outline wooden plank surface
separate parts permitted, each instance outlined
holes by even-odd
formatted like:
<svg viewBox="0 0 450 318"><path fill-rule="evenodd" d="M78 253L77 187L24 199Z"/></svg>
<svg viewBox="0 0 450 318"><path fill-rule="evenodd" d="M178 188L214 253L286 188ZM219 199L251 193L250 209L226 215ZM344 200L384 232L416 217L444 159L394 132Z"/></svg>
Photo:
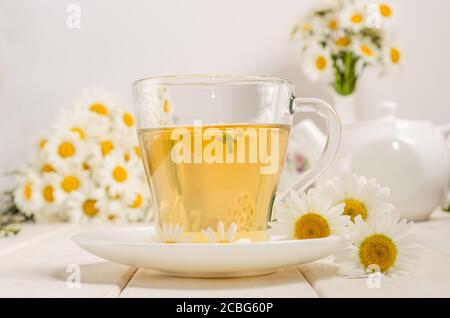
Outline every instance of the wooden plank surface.
<svg viewBox="0 0 450 318"><path fill-rule="evenodd" d="M139 269L122 292L120 297L216 297L221 298L238 297L299 297L306 298L317 297L316 293L306 281L301 273L295 267L291 267L272 274L262 276L243 278L226 278L222 279L218 278L202 279L170 277L154 271Z"/></svg>
<svg viewBox="0 0 450 318"><path fill-rule="evenodd" d="M80 229L72 227L63 227L60 233L34 240L21 248L13 250L0 258L0 297L117 297L134 273L136 269L132 267L107 262L82 250L71 241L70 237ZM79 286L75 276L78 271L80 275L80 282Z"/></svg>
<svg viewBox="0 0 450 318"><path fill-rule="evenodd" d="M411 277L382 277L381 288L368 288L366 279L348 279L337 274L337 267L328 260L323 260L282 270L274 274L256 277L223 279L196 279L169 277L154 271L134 268L105 261L84 251L71 242L70 237L82 229L87 229L65 224L48 224L26 225L18 236L0 240L0 297L157 297L331 297L450 297L450 218L450 214L439 212L434 214L430 221L420 222L415 225L418 238L423 248L421 260ZM81 283L77 289L76 281L66 280L74 276L66 270L80 270Z"/></svg>

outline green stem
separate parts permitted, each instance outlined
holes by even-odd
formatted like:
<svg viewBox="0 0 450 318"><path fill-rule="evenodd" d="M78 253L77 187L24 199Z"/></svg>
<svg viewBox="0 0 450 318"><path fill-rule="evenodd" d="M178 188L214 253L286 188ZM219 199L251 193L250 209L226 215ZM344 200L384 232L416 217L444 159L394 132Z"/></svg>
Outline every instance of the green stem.
<svg viewBox="0 0 450 318"><path fill-rule="evenodd" d="M335 74L334 89L338 94L346 96L352 94L355 89L357 81L356 70L355 71L356 65L358 61L358 57L351 52L343 52L333 58L333 63ZM342 70L338 65L338 59L342 65Z"/></svg>

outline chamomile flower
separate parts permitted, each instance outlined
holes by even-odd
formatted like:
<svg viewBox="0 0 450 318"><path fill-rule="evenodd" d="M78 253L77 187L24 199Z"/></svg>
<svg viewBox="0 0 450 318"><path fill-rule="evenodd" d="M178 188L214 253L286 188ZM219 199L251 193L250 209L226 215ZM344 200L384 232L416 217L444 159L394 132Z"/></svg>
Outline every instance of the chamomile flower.
<svg viewBox="0 0 450 318"><path fill-rule="evenodd" d="M92 122L92 113L87 110L83 108L73 108L75 109L70 109L63 112L58 120L54 125L54 129L57 131L68 131L74 133L81 140L88 140L92 138L96 138L104 134L109 128L109 124L101 125L94 125Z"/></svg>
<svg viewBox="0 0 450 318"><path fill-rule="evenodd" d="M20 209L22 211L28 215L31 215L40 208L42 204L42 200L39 194L40 180L39 176L32 170L28 168L22 168L17 175L17 185L15 189L14 196L14 202Z"/></svg>
<svg viewBox="0 0 450 318"><path fill-rule="evenodd" d="M110 115L112 109L117 107L117 99L110 94L102 87L93 87L95 88L83 90L83 97L78 103L85 105L85 109L101 118L101 117L105 118Z"/></svg>
<svg viewBox="0 0 450 318"><path fill-rule="evenodd" d="M92 143L91 150L91 156L87 159L87 164L91 166L96 166L102 163L105 158L110 154L116 152L116 153L121 152L125 143L119 135L115 133L111 133L106 135L99 138ZM129 141L129 139L125 139Z"/></svg>
<svg viewBox="0 0 450 318"><path fill-rule="evenodd" d="M113 124L114 129L118 131L118 133L123 134L135 135L136 132L135 127L135 121L134 116L130 111L120 108L115 108L112 115L113 116L114 126Z"/></svg>
<svg viewBox="0 0 450 318"><path fill-rule="evenodd" d="M367 26L366 25L366 12L367 6L363 1L359 1L361 2L356 1L356 2L348 4L340 13L339 23L345 28L347 28L352 31L356 32Z"/></svg>
<svg viewBox="0 0 450 318"><path fill-rule="evenodd" d="M70 200L67 204L68 208L68 215L69 221L79 224L88 223L99 223L102 221L99 204L98 203L106 194L104 189L100 188L91 182L87 181L83 187L71 194Z"/></svg>
<svg viewBox="0 0 450 318"><path fill-rule="evenodd" d="M348 34L341 32L339 32L333 36L332 51L334 52L338 52L343 50L347 50L351 48L351 45L353 41L352 37Z"/></svg>
<svg viewBox="0 0 450 318"><path fill-rule="evenodd" d="M356 55L360 56L365 63L372 64L376 62L379 57L379 51L377 47L368 39L360 39L354 41L352 46L353 50Z"/></svg>
<svg viewBox="0 0 450 318"><path fill-rule="evenodd" d="M141 220L151 218L152 213L148 212L150 198L141 161L137 138L134 128L134 117L124 109L118 108L116 100L103 89L85 90L83 98L72 104L74 108L64 110L55 124L37 141L36 154L25 170L18 174L14 197L17 205L22 211L34 215L37 221L44 222L52 221L95 222L120 222Z"/></svg>
<svg viewBox="0 0 450 318"><path fill-rule="evenodd" d="M416 243L416 239L411 232L412 222L408 223L405 219L400 220L400 215L396 212L379 213L379 215L368 222L363 221L361 216L355 217L355 224L351 226L352 234L351 236L352 244L341 252L336 253L335 263L341 264L340 272L348 276L359 277L374 271L395 275L403 275L408 273L417 262L420 250Z"/></svg>
<svg viewBox="0 0 450 318"><path fill-rule="evenodd" d="M303 192L299 195L292 191L286 201L286 205L277 207L276 212L276 220L269 223L270 227L269 233L276 236L282 236L287 239L310 239L327 237L331 235L340 235L345 234L350 223L348 216L342 215L344 204L334 205L330 198L323 195L315 189L310 189L307 193Z"/></svg>
<svg viewBox="0 0 450 318"><path fill-rule="evenodd" d="M150 196L149 195L148 186L142 181L138 181L141 185L137 187L136 192L128 196L127 200L127 217L129 221L134 222L138 221L142 221L149 212L149 206L148 204Z"/></svg>
<svg viewBox="0 0 450 318"><path fill-rule="evenodd" d="M235 242L237 243L243 240L248 241L247 239L236 240L236 236L238 227L236 223L231 223L227 230L223 222L218 222L217 227L217 233L210 227L205 228L207 229L202 229L201 232L204 238L210 243L231 243Z"/></svg>
<svg viewBox="0 0 450 318"><path fill-rule="evenodd" d="M330 81L333 76L333 66L331 58L331 54L329 50L324 49L317 45L316 45L309 48L305 53L303 59L303 68L304 72L311 80L316 81L320 80L325 81Z"/></svg>
<svg viewBox="0 0 450 318"><path fill-rule="evenodd" d="M107 189L103 188L104 192L104 195L101 195L98 199L96 206L99 210L99 217L102 223L124 223L127 221L127 217L128 207L126 202L130 200L130 198L124 199L125 195L118 195L112 196L108 193Z"/></svg>
<svg viewBox="0 0 450 318"><path fill-rule="evenodd" d="M386 68L388 72L394 72L392 73L398 72L401 68L403 64L404 60L404 52L401 46L392 42L388 42L384 47L383 52L383 61Z"/></svg>
<svg viewBox="0 0 450 318"><path fill-rule="evenodd" d="M74 192L79 190L86 185L89 179L89 176L87 171L83 169L82 165L71 164L73 165L65 165L58 167L57 176L58 178L57 183L57 187L63 194L68 195Z"/></svg>
<svg viewBox="0 0 450 318"><path fill-rule="evenodd" d="M41 179L40 185L38 189L40 197L42 204L37 213L35 213L35 217L38 222L52 222L59 221L66 218L65 216L62 216L65 211L60 211L61 205L65 199L66 195L61 188L58 183L59 179L55 173L47 173Z"/></svg>
<svg viewBox="0 0 450 318"><path fill-rule="evenodd" d="M367 9L370 14L376 14L380 21L382 25L386 25L388 26L392 24L397 18L398 7L396 2L392 0L370 0Z"/></svg>
<svg viewBox="0 0 450 318"><path fill-rule="evenodd" d="M354 175L345 175L342 177L336 177L331 180L326 181L320 188L320 190L324 196L331 198L334 204L344 204L343 214L350 216L353 222L356 216L361 215L363 220L368 221L378 213L384 211L388 211L393 210L393 205L388 202L390 192L390 188L380 186L372 177L369 181L366 177Z"/></svg>
<svg viewBox="0 0 450 318"><path fill-rule="evenodd" d="M55 132L48 140L45 145L44 152L49 164L55 167L70 164L82 162L86 159L86 151L85 144L80 140L78 135L71 132Z"/></svg>
<svg viewBox="0 0 450 318"><path fill-rule="evenodd" d="M116 151L105 158L101 167L98 167L96 173L98 182L107 189L109 195L114 197L119 195L125 195L131 192L134 192L138 186L138 177L140 172L139 169L141 167L131 160L126 161L122 152Z"/></svg>
<svg viewBox="0 0 450 318"><path fill-rule="evenodd" d="M162 227L158 225L155 226L155 234L153 238L154 241L160 243L172 244L173 243L190 243L192 240L192 238L184 233L183 229L180 224L175 224L169 223L171 224L164 223Z"/></svg>

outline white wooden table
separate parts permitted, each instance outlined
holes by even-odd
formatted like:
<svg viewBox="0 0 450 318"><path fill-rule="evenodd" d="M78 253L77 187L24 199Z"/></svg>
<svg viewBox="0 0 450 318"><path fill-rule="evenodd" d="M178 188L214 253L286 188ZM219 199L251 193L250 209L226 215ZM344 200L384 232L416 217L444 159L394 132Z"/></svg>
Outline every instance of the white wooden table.
<svg viewBox="0 0 450 318"><path fill-rule="evenodd" d="M328 260L323 260L282 270L272 275L248 278L216 279L196 279L168 277L152 271L107 262L80 249L69 238L84 228L66 224L25 225L19 235L0 240L0 297L450 297L450 214L436 211L430 220L415 224L417 236L423 248L421 260L411 277L382 277L381 288L368 288L366 279L347 279L337 274L337 267ZM67 269L72 270L80 269L81 285L67 283L68 276Z"/></svg>

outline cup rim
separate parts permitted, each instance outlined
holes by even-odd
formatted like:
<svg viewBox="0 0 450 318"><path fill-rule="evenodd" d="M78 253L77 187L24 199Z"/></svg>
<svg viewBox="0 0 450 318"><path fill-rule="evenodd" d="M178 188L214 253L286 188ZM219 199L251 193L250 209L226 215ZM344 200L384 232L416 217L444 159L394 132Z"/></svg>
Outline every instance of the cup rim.
<svg viewBox="0 0 450 318"><path fill-rule="evenodd" d="M149 85L186 86L215 86L219 85L224 86L258 84L277 84L275 85L286 84L292 86L294 85L292 81L285 78L273 76L245 75L241 74L182 74L178 75L168 75L147 77L134 81L132 87Z"/></svg>

